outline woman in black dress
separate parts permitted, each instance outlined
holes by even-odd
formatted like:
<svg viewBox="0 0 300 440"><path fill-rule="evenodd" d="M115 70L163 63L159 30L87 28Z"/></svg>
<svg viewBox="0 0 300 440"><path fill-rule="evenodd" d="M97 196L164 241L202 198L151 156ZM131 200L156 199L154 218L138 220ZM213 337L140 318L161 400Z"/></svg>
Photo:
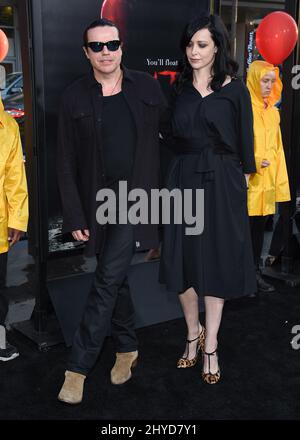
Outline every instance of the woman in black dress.
<svg viewBox="0 0 300 440"><path fill-rule="evenodd" d="M225 26L218 16L203 15L188 24L182 38L181 46L185 56L183 68L176 81L170 111L172 143L176 156L170 167L167 183L167 189L204 189L204 232L199 235L185 235L186 224L172 224L165 226L159 279L166 284L169 290L178 292L188 329L186 349L177 364L178 368L192 367L196 364L199 348L203 353L203 380L209 384L216 383L220 378L217 351L217 337L222 315L224 300L250 294L256 291L256 283L247 210L247 180L250 174L256 172L253 144L253 120L250 96L243 82L235 77L238 67L230 57L229 40ZM206 329L199 322L198 296L204 297L206 316ZM170 137L166 131L163 137Z"/></svg>

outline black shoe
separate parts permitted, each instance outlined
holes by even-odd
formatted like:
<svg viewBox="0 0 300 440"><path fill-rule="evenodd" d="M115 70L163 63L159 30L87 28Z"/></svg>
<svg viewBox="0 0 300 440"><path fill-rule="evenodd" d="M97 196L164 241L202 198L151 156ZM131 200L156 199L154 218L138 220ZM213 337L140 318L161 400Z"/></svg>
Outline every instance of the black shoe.
<svg viewBox="0 0 300 440"><path fill-rule="evenodd" d="M257 294L256 293L252 293L247 296L249 298L256 298Z"/></svg>
<svg viewBox="0 0 300 440"><path fill-rule="evenodd" d="M19 353L16 347L13 346L8 343L6 343L6 348L4 349L0 349L0 361L8 361L14 359L19 356Z"/></svg>
<svg viewBox="0 0 300 440"><path fill-rule="evenodd" d="M268 255L265 260L265 264L264 262L265 267L271 267L276 265L280 263L280 256L276 256Z"/></svg>
<svg viewBox="0 0 300 440"><path fill-rule="evenodd" d="M272 285L266 282L262 277L260 273L258 273L256 274L257 286L257 290L260 292L266 293L270 293L275 292L275 287Z"/></svg>

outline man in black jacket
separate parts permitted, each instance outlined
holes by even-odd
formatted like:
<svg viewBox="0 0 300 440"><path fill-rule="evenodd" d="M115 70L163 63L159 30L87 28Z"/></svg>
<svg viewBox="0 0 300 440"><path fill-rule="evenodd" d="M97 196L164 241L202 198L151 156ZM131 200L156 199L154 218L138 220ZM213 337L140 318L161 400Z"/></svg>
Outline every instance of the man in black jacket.
<svg viewBox="0 0 300 440"><path fill-rule="evenodd" d="M96 220L97 205L96 194L100 189L109 188L117 193L119 181L127 181L128 189L140 188L150 194L151 189L159 187L159 120L166 103L158 83L148 74L127 69L121 64L122 46L118 29L115 24L105 19L94 21L84 32L84 51L92 67L91 72L71 85L64 94L60 113L57 162L58 178L63 210L63 232L71 232L76 240L86 242L86 256L98 255L98 264L81 323L74 336L71 356L65 376L65 381L58 397L62 401L72 404L78 403L82 400L84 380L96 361L109 329L116 345L116 361L111 373L112 384L124 384L131 376L131 368L135 365L138 356L136 335L134 329L134 312L127 279L127 274L134 251L158 246L157 225L145 224L114 224L100 225Z"/></svg>

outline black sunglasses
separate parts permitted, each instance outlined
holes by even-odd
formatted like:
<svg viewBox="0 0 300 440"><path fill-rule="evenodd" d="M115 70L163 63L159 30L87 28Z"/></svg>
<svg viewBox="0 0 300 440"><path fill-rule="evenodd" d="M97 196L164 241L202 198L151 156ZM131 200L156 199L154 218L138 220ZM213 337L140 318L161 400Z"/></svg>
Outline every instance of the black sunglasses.
<svg viewBox="0 0 300 440"><path fill-rule="evenodd" d="M109 51L117 51L119 48L121 44L121 41L119 40L113 40L105 43L101 42L91 42L87 43L87 46L94 52L101 52L103 49L105 45Z"/></svg>

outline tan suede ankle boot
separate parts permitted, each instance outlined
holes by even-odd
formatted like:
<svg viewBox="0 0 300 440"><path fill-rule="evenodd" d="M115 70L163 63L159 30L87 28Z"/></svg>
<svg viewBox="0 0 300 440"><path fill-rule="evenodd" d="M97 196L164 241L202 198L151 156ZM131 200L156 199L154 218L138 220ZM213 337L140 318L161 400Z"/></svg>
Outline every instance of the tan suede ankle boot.
<svg viewBox="0 0 300 440"><path fill-rule="evenodd" d="M82 374L66 370L65 375L65 380L63 385L58 396L58 400L66 403L73 404L77 404L82 401L84 382L86 376Z"/></svg>
<svg viewBox="0 0 300 440"><path fill-rule="evenodd" d="M116 353L116 361L111 371L111 380L112 384L118 385L124 383L130 379L132 375L131 369L135 367L137 363L138 351L122 353Z"/></svg>

